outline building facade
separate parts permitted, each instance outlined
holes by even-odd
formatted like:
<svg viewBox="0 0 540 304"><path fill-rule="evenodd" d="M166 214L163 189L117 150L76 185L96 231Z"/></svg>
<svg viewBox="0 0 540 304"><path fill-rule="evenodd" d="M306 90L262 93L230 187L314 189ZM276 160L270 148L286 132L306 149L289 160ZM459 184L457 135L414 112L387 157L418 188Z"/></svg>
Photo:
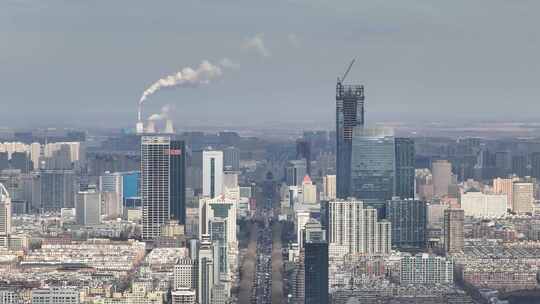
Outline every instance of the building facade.
<svg viewBox="0 0 540 304"><path fill-rule="evenodd" d="M387 219L391 222L392 232L392 245L398 248L406 248L408 247L423 248L426 242L427 212L427 204L422 201L410 199L401 199L397 198L387 201L386 208L386 213Z"/></svg>
<svg viewBox="0 0 540 304"><path fill-rule="evenodd" d="M345 199L351 195L350 191L351 179L351 156L352 150L353 128L364 126L364 87L361 85L344 85L339 81L336 87L336 167L337 189L337 197Z"/></svg>
<svg viewBox="0 0 540 304"><path fill-rule="evenodd" d="M203 196L213 198L222 194L223 194L223 151L203 151L203 165L202 163L203 169Z"/></svg>
<svg viewBox="0 0 540 304"><path fill-rule="evenodd" d="M350 196L360 199L376 199L385 201L390 199L394 196L395 190L395 143L392 129L386 128L370 128L356 127L353 132L351 156L350 191Z"/></svg>
<svg viewBox="0 0 540 304"><path fill-rule="evenodd" d="M410 138L395 138L395 146L396 168L395 175L396 191L395 195L403 199L415 199L415 151L414 140Z"/></svg>

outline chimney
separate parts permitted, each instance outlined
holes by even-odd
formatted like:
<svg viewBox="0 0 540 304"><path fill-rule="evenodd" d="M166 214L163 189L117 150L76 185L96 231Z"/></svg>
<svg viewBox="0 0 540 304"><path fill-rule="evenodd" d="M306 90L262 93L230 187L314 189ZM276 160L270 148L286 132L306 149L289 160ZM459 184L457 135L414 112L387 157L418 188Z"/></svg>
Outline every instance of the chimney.
<svg viewBox="0 0 540 304"><path fill-rule="evenodd" d="M167 119L165 123L165 126L164 133L169 134L173 134L174 132L173 123L171 119Z"/></svg>

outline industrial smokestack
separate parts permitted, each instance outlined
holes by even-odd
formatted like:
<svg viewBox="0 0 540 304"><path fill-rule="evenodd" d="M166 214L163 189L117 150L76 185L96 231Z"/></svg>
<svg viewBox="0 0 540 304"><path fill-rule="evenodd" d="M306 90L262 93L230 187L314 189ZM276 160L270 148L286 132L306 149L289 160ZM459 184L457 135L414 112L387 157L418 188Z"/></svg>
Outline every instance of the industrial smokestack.
<svg viewBox="0 0 540 304"><path fill-rule="evenodd" d="M164 133L170 134L174 133L173 123L171 119L167 119L165 123L165 126Z"/></svg>

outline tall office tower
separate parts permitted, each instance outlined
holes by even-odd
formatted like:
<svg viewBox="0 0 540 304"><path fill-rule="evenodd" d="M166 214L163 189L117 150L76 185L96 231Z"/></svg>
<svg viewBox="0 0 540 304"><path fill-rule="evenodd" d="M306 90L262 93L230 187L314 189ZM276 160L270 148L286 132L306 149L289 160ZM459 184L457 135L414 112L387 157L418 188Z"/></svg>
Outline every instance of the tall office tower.
<svg viewBox="0 0 540 304"><path fill-rule="evenodd" d="M348 253L373 254L389 254L391 251L391 225L389 221L383 220L378 222L377 215L377 210L366 206L363 201L349 200L338 200L336 201L330 201L328 205L329 229L329 243L347 247Z"/></svg>
<svg viewBox="0 0 540 304"><path fill-rule="evenodd" d="M116 216L121 216L123 213L123 176L119 173L111 173L106 170L105 174L99 177L99 187L104 203L104 207L102 211L104 215L113 217Z"/></svg>
<svg viewBox="0 0 540 304"><path fill-rule="evenodd" d="M305 160L306 164L306 173L311 176L311 143L308 141L302 139L298 139L296 142L296 159L302 160L301 159Z"/></svg>
<svg viewBox="0 0 540 304"><path fill-rule="evenodd" d="M80 191L77 195L75 207L76 211L76 221L78 225L86 226L90 226L97 225L101 224L101 193L94 191Z"/></svg>
<svg viewBox="0 0 540 304"><path fill-rule="evenodd" d="M234 147L231 146L224 149L223 150L223 164L224 168L226 168L232 171L238 171L240 168L240 151L238 148Z"/></svg>
<svg viewBox="0 0 540 304"><path fill-rule="evenodd" d="M395 190L395 143L392 129L386 128L368 128L358 127L354 129L352 141L351 166L350 181L351 181L350 192L350 196L360 199L366 199L389 200L394 196Z"/></svg>
<svg viewBox="0 0 540 304"><path fill-rule="evenodd" d="M493 180L493 190L495 194L506 194L507 196L507 201L509 210L513 210L513 183L519 181L519 177L511 177L509 178L497 178Z"/></svg>
<svg viewBox="0 0 540 304"><path fill-rule="evenodd" d="M336 199L336 175L327 175L323 177L323 199L326 200L332 200Z"/></svg>
<svg viewBox="0 0 540 304"><path fill-rule="evenodd" d="M203 177L203 196L213 198L222 194L223 194L223 151L203 151L202 167Z"/></svg>
<svg viewBox="0 0 540 304"><path fill-rule="evenodd" d="M531 176L539 180L540 180L540 152L535 152L530 155L531 160Z"/></svg>
<svg viewBox="0 0 540 304"><path fill-rule="evenodd" d="M8 237L11 233L11 226L12 212L11 199L9 194L7 190L4 185L0 183L0 237Z"/></svg>
<svg viewBox="0 0 540 304"><path fill-rule="evenodd" d="M287 185L292 186L301 186L303 181L304 176L307 174L307 166L305 160L292 160L287 163L285 171L285 177Z"/></svg>
<svg viewBox="0 0 540 304"><path fill-rule="evenodd" d="M451 163L446 160L436 160L432 162L432 174L434 193L433 193L435 197L441 197L447 195L449 192L449 187L451 183L452 175L452 167Z"/></svg>
<svg viewBox="0 0 540 304"><path fill-rule="evenodd" d="M214 274L213 255L213 247L208 235L202 235L198 255L198 279L197 298L199 304L212 304L212 288L214 285L214 279L213 272Z"/></svg>
<svg viewBox="0 0 540 304"><path fill-rule="evenodd" d="M143 239L150 240L160 236L161 226L169 222L170 219L177 219L181 225L185 223L185 175L184 142L172 139L168 136L143 136L141 140L141 176L142 220L143 227L142 232Z"/></svg>
<svg viewBox="0 0 540 304"><path fill-rule="evenodd" d="M196 294L195 290L187 288L180 288L171 292L172 304L196 304Z"/></svg>
<svg viewBox="0 0 540 304"><path fill-rule="evenodd" d="M534 184L529 182L513 182L512 197L513 201L512 203L513 207L513 211L518 214L533 213L534 193Z"/></svg>
<svg viewBox="0 0 540 304"><path fill-rule="evenodd" d="M230 275L229 270L230 272L228 253L227 226L229 220L217 217L212 219L208 223L208 231L212 242L214 246L214 258L213 258L215 269L214 277L216 281L223 277L224 278L228 279Z"/></svg>
<svg viewBox="0 0 540 304"><path fill-rule="evenodd" d="M351 185L351 159L353 135L353 128L364 126L364 87L361 85L345 85L339 80L336 87L336 160L337 182L337 197L345 199L351 195L350 189Z"/></svg>
<svg viewBox="0 0 540 304"><path fill-rule="evenodd" d="M525 155L515 155L513 156L512 157L512 173L518 175L516 176L523 177L529 175L528 172L528 163L527 156Z"/></svg>
<svg viewBox="0 0 540 304"><path fill-rule="evenodd" d="M305 303L321 304L325 304L329 303L328 294L328 243L325 237L326 233L321 227L320 223L315 221L315 223L306 228L306 237L304 247L304 264L305 286Z"/></svg>
<svg viewBox="0 0 540 304"><path fill-rule="evenodd" d="M41 170L40 175L41 187L40 185L41 195L41 207L45 210L58 210L62 208L74 208L75 188L75 173L71 170Z"/></svg>
<svg viewBox="0 0 540 304"><path fill-rule="evenodd" d="M396 195L403 199L411 198L412 200L415 196L414 182L415 176L415 151L414 140L410 138L395 138L396 158Z"/></svg>
<svg viewBox="0 0 540 304"><path fill-rule="evenodd" d="M192 258L179 258L178 263L174 266L173 275L173 286L175 290L182 288L187 288L197 290L198 286L198 260L194 257Z"/></svg>
<svg viewBox="0 0 540 304"><path fill-rule="evenodd" d="M444 209L443 228L443 240L445 252L450 253L458 253L463 251L464 245L464 211L461 209Z"/></svg>
<svg viewBox="0 0 540 304"><path fill-rule="evenodd" d="M302 185L302 202L305 204L313 204L317 203L317 189L316 185L314 185L311 179L308 175L306 175L303 180Z"/></svg>
<svg viewBox="0 0 540 304"><path fill-rule="evenodd" d="M386 202L386 213L387 219L391 222L392 234L392 245L398 248L408 248L412 247L417 248L421 248L425 247L427 229L426 231L427 219L427 206L425 202L411 199L403 199L395 198Z"/></svg>
<svg viewBox="0 0 540 304"><path fill-rule="evenodd" d="M213 219L218 218L227 220L227 234L226 239L230 242L237 243L236 228L236 213L237 201L222 197L212 199L208 198L202 198L199 203L199 239L204 235L210 235L210 228L208 223Z"/></svg>

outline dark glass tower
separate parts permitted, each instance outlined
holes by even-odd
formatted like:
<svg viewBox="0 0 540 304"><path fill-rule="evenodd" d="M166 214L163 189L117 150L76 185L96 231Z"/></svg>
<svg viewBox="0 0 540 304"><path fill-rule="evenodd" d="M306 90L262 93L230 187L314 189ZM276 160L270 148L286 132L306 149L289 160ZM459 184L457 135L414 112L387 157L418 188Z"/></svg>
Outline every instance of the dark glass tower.
<svg viewBox="0 0 540 304"><path fill-rule="evenodd" d="M336 87L336 174L336 194L338 198L346 198L350 196L351 172L351 156L353 128L359 126L364 126L364 87L361 85L344 85L339 81Z"/></svg>
<svg viewBox="0 0 540 304"><path fill-rule="evenodd" d="M414 140L410 138L395 138L396 172L396 195L403 199L414 198L415 191L414 187L415 169L415 153Z"/></svg>
<svg viewBox="0 0 540 304"><path fill-rule="evenodd" d="M378 200L384 202L392 198L395 192L395 142L392 129L384 128L372 128L356 127L353 133L350 173L350 195L361 200Z"/></svg>
<svg viewBox="0 0 540 304"><path fill-rule="evenodd" d="M392 245L398 248L423 248L425 243L427 216L427 207L426 203L421 201L408 199L395 199L387 201L386 212L387 218L391 223L392 235Z"/></svg>
<svg viewBox="0 0 540 304"><path fill-rule="evenodd" d="M171 140L170 145L170 168L171 166L170 175L170 195L171 219L179 220L179 224L184 225L186 221L185 192L186 187L185 182L186 161L185 160L186 153L185 152L185 145L184 141L176 140Z"/></svg>
<svg viewBox="0 0 540 304"><path fill-rule="evenodd" d="M315 228L308 228L309 222L306 226L304 248L304 270L305 280L304 284L305 288L305 303L316 304L329 304L328 287L328 269L329 265L328 260L328 243L325 238L326 233L316 221Z"/></svg>

